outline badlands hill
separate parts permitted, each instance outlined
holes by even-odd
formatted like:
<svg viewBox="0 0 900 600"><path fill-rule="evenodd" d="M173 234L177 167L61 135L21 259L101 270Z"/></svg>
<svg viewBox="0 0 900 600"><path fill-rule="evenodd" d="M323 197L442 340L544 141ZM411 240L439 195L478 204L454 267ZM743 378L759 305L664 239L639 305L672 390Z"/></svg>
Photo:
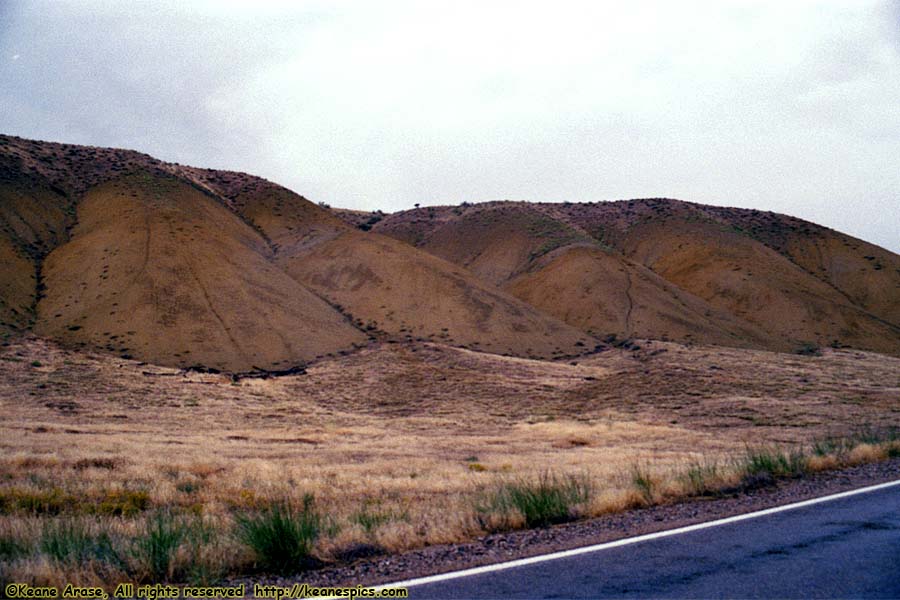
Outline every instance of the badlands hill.
<svg viewBox="0 0 900 600"><path fill-rule="evenodd" d="M602 339L650 338L787 351L810 345L836 345L900 355L900 257L868 243L792 217L661 199L579 204L496 203L415 209L390 215L327 209L269 181L249 175L166 163L134 151L41 142L0 135L0 332L31 331L71 347L97 349L158 364L236 371L287 371L322 357L348 352L373 340L424 340L519 357L560 358L592 351Z"/></svg>
<svg viewBox="0 0 900 600"><path fill-rule="evenodd" d="M426 339L503 354L549 358L582 353L597 344L588 334L547 314L456 265L387 236L359 231L319 206L273 183L245 174L180 166L132 151L33 141L0 135L0 258L4 266L0 281L0 328L8 332L28 330L74 347L95 348L164 365L195 366L231 371L288 370L320 357L348 351L373 339Z"/></svg>
<svg viewBox="0 0 900 600"><path fill-rule="evenodd" d="M666 198L596 203L551 203L498 202L452 207L430 207L390 214L337 211L344 220L360 228L387 235L456 264L548 314L593 335L652 338L788 351L816 345L846 346L900 355L900 256L850 236L792 217L760 211L706 206Z"/></svg>

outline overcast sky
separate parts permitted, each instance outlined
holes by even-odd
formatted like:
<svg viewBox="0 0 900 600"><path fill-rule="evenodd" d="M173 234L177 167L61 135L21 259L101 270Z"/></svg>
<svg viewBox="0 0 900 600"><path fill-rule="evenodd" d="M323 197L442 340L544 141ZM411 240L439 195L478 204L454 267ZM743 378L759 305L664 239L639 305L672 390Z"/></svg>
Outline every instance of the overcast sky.
<svg viewBox="0 0 900 600"><path fill-rule="evenodd" d="M254 172L313 199L348 208L394 210L413 206L487 200L582 201L663 196L713 204L773 210L812 220L900 252L900 2L733 2L467 1L429 2L161 2L0 0L0 131L30 138L137 149L173 162Z"/></svg>

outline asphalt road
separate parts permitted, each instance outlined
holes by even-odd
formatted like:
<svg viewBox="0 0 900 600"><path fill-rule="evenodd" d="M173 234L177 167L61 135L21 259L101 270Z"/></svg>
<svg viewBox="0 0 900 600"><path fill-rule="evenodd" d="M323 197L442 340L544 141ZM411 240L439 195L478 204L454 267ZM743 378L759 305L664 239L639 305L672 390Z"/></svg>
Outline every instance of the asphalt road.
<svg viewBox="0 0 900 600"><path fill-rule="evenodd" d="M858 598L900 598L900 486L894 487L710 528L515 568L410 587L410 598Z"/></svg>

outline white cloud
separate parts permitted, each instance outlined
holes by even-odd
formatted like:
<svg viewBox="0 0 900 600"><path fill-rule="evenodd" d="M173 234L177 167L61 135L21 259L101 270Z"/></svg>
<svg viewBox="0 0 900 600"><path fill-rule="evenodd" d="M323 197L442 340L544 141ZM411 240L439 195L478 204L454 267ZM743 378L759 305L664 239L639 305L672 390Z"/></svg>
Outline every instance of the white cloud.
<svg viewBox="0 0 900 600"><path fill-rule="evenodd" d="M900 153L900 60L896 10L881 2L474 2L219 2L131 4L128 16L112 1L77 4L78 30L45 57L75 48L78 59L27 87L36 96L71 85L68 96L85 87L99 116L80 106L65 126L70 130L103 132L93 143L136 144L174 160L249 170L281 182L314 199L357 208L397 209L422 204L504 198L558 201L660 196L781 211L815 220L899 250L900 175L893 164ZM101 102L125 103L112 123ZM33 10L31 30L54 21ZM48 40L23 26L23 38ZM56 27L71 26L71 18L59 18Z"/></svg>

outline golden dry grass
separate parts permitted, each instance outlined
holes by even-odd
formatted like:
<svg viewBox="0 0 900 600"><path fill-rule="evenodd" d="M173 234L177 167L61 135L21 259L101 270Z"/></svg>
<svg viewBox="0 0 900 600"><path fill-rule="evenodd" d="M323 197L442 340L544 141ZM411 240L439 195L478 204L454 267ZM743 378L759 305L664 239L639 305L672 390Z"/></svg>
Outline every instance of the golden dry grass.
<svg viewBox="0 0 900 600"><path fill-rule="evenodd" d="M492 527L490 517L476 518L475 503L499 483L533 478L545 473L578 475L592 482L594 493L576 514L593 515L691 494L691 483L679 475L699 465L724 464L750 444L795 444L821 437L852 433L853 426L876 422L884 426L900 424L900 359L859 352L828 352L821 358L652 342L636 352L610 351L571 363L509 358L435 345L386 344L311 366L307 375L233 382L226 376L195 373L67 351L39 339L13 340L0 356L0 397L4 418L0 426L0 494L6 504L0 529L35 537L29 515L48 506L89 519L99 518L120 533L135 528L134 519L166 506L228 530L235 510L254 510L273 498L312 493L340 527L320 540L315 552L327 560L362 542L393 550L466 539ZM8 574L44 582L75 574L40 557L17 562ZM208 550L210 563L232 571L250 563L247 551L230 538ZM861 462L882 456L885 448L860 446L843 462ZM719 486L740 477L732 471L717 468L708 475ZM650 492L635 486L635 469L650 482ZM835 465L820 456L809 468L820 469Z"/></svg>

